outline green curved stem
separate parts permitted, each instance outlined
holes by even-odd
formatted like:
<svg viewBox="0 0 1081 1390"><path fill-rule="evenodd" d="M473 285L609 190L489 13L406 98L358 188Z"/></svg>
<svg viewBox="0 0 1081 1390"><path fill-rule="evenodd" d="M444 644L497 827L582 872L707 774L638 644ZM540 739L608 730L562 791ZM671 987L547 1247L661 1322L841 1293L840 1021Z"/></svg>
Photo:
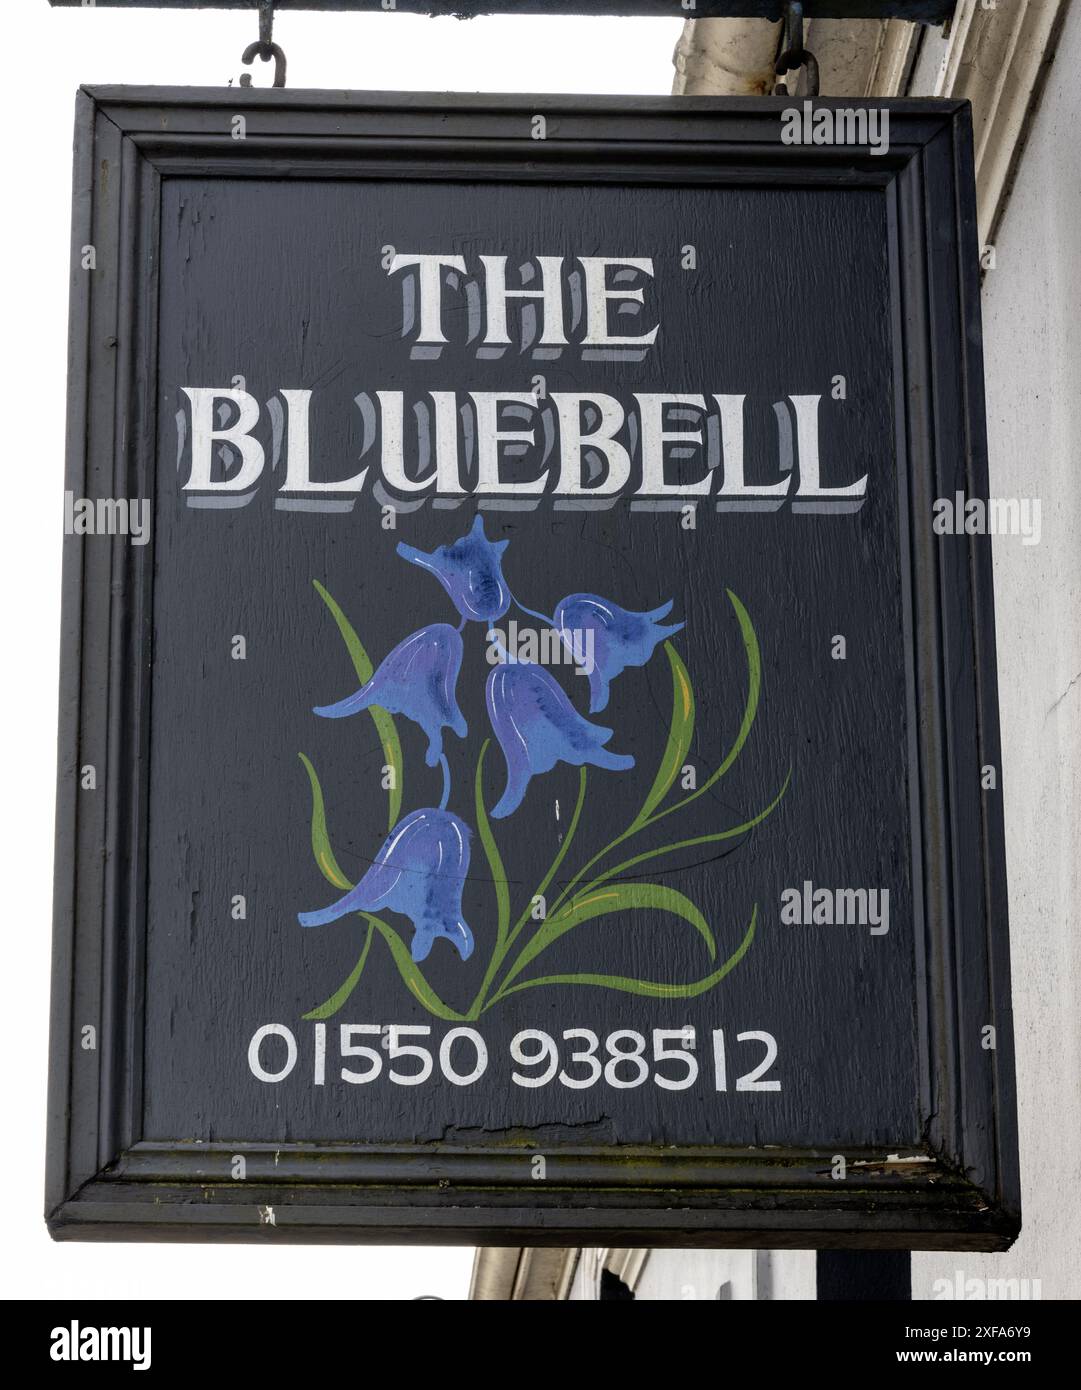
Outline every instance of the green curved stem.
<svg viewBox="0 0 1081 1390"><path fill-rule="evenodd" d="M566 855L577 830L585 799L587 779L587 770L584 765L580 770L579 789L575 808L565 837L556 854L548 871L517 920L508 937L506 944L507 950L511 948L530 918L530 913L533 900L538 896L543 897Z"/></svg>
<svg viewBox="0 0 1081 1390"><path fill-rule="evenodd" d="M452 1009L441 1000L427 982L417 964L413 961L409 950L397 932L379 919L372 919L372 923L386 941L403 982L422 1006L435 1016L448 1021L462 1022L466 1016Z"/></svg>
<svg viewBox="0 0 1081 1390"><path fill-rule="evenodd" d="M582 903L612 879L627 870L666 854L703 844L720 842L738 837L751 831L768 818L786 794L791 781L792 772L790 768L780 791L771 803L755 816L736 826L719 832L693 837L650 850L618 864L592 880L560 909L549 916L545 925L550 937L539 950L532 951L533 941L528 944L511 965L492 1001L510 992L506 987L534 957L539 955L565 933L567 927L560 928L559 923L579 911Z"/></svg>
<svg viewBox="0 0 1081 1390"><path fill-rule="evenodd" d="M792 772L790 767L779 793L766 808L755 816L735 827L725 830L676 842L642 853L607 870L589 883L581 892L591 892L622 872L661 855L702 844L717 842L733 838L749 832L766 820L784 797L790 785Z"/></svg>
<svg viewBox="0 0 1081 1390"><path fill-rule="evenodd" d="M504 867L489 821L483 798L483 767L486 754L491 742L490 738L484 741L478 757L474 782L475 819L492 878L496 898L497 918L496 938L484 978L467 1016L470 1020L477 1018L486 995L505 952L505 944L509 930L510 904L509 886Z"/></svg>
<svg viewBox="0 0 1081 1390"><path fill-rule="evenodd" d="M302 1016L304 1020L324 1020L330 1018L342 1008L356 987L366 964L370 950L375 919L369 917L364 946L354 969L340 987L323 1003Z"/></svg>
<svg viewBox="0 0 1081 1390"><path fill-rule="evenodd" d="M761 688L761 654L754 629L745 607L731 590L725 590L737 616L745 648L748 670L748 690L744 713L736 739L728 753L717 768L701 786L667 808L655 812L647 823L651 824L665 816L688 805L712 787L731 767L739 755L750 733L756 716Z"/></svg>
<svg viewBox="0 0 1081 1390"><path fill-rule="evenodd" d="M761 662L760 651L752 623L742 603L731 590L726 590L737 616L747 655L748 669L748 690L740 729L732 746L718 767L702 786L669 807L652 812L643 819L640 812L626 829L593 856L571 879L558 896L552 910L557 911L594 866L634 834L649 827L664 816L687 805L710 788L731 768L746 742L756 717L761 687ZM673 673L679 675L673 663Z"/></svg>
<svg viewBox="0 0 1081 1390"><path fill-rule="evenodd" d="M388 790L388 832L394 828L400 814L403 792L404 766L400 741L393 716L380 706L372 705L368 711L378 733L386 765L393 771L393 784ZM313 580L313 586L332 615L342 637L361 685L371 680L374 668L363 644L338 603L319 581Z"/></svg>
<svg viewBox="0 0 1081 1390"><path fill-rule="evenodd" d="M632 825L594 855L569 881L565 887L559 894L552 908L552 914L556 913L589 871L598 863L639 829L644 828L640 825Z"/></svg>
<svg viewBox="0 0 1081 1390"><path fill-rule="evenodd" d="M298 754L309 780L312 801L311 824L311 842L313 857L324 877L334 886L347 891L353 886L338 864L330 845L326 826L325 805L320 783L313 765L303 752Z"/></svg>
<svg viewBox="0 0 1081 1390"><path fill-rule="evenodd" d="M551 985L573 985L599 987L642 996L667 999L696 997L715 987L743 958L753 941L757 922L757 904L755 904L749 926L738 948L718 969L702 979L685 984L674 984L615 976L584 973L533 978L518 983L496 993L486 1007L492 1007L503 998L520 990Z"/></svg>
<svg viewBox="0 0 1081 1390"><path fill-rule="evenodd" d="M716 958L716 943L711 928L697 907L683 894L669 886L636 882L611 885L605 889L580 894L556 917L548 919L524 946L501 982L500 993L504 993L510 984L534 960L569 932L589 921L613 914L625 919L628 913L635 910L652 909L677 916L693 927L703 939L711 960Z"/></svg>
<svg viewBox="0 0 1081 1390"><path fill-rule="evenodd" d="M695 723L695 702L692 684L686 667L671 641L664 641L664 651L668 659L673 682L672 714L667 742L652 786L629 830L644 826L667 795L680 771L690 747Z"/></svg>
<svg viewBox="0 0 1081 1390"><path fill-rule="evenodd" d="M469 1012L469 1019L477 1019L484 1010L486 998L494 980L506 957L529 920L532 903L537 896L543 896L556 874L568 851L576 833L584 805L587 782L587 769L583 766L580 770L578 795L568 830L546 874L513 926L500 941L499 937L480 989ZM478 763L477 786L476 791L478 810L477 819L480 824L483 808L480 786L480 766ZM481 753L481 759L488 745L487 741ZM483 823L487 825L486 814Z"/></svg>

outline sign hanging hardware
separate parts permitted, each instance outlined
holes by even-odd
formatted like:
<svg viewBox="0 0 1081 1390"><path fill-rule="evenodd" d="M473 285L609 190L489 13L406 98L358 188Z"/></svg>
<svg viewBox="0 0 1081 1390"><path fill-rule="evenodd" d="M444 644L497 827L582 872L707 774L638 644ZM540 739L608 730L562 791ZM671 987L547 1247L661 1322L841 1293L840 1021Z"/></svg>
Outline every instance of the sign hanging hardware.
<svg viewBox="0 0 1081 1390"><path fill-rule="evenodd" d="M677 0L278 0L279 7L293 11L374 12L444 16L452 14L465 18L484 14L537 15L671 16L692 11L694 19L762 19L776 22L783 16L784 0L697 0L693 3ZM927 25L947 23L956 8L956 0L805 0L804 11L808 19L899 19ZM53 6L76 8L147 8L180 9L213 8L231 10L255 8L259 0L48 0Z"/></svg>
<svg viewBox="0 0 1081 1390"><path fill-rule="evenodd" d="M775 72L782 76L803 67L807 70L807 96L818 97L820 83L818 62L814 55L804 47L803 36L804 6L801 0L788 0L784 13L785 33L784 46L775 63ZM779 80L774 87L774 95L786 96L790 94L787 82Z"/></svg>
<svg viewBox="0 0 1081 1390"><path fill-rule="evenodd" d="M257 57L264 62L274 60L273 88L284 88L286 81L286 57L280 46L273 42L274 0L260 0L259 11L259 38L246 47L242 56L243 64L250 66ZM246 72L241 75L239 80L242 87L250 87L252 83L252 74Z"/></svg>

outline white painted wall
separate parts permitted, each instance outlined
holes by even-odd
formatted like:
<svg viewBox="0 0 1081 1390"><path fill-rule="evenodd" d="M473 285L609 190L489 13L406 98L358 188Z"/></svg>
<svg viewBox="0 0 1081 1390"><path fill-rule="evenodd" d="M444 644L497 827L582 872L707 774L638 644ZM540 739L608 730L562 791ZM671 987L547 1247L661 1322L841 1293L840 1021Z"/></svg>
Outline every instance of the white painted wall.
<svg viewBox="0 0 1081 1390"><path fill-rule="evenodd" d="M814 1299L816 1295L815 1255L812 1251L689 1250L655 1250L650 1252L635 1285L636 1299L649 1301L786 1300ZM582 1251L569 1296L571 1300L595 1300L598 1296L600 1268L591 1251Z"/></svg>
<svg viewBox="0 0 1081 1390"><path fill-rule="evenodd" d="M936 1280L1018 1278L1038 1281L1044 1299L1081 1297L1081 840L1081 297L1081 162L1076 140L1081 104L1076 76L1081 64L1081 5L1072 5L1020 165L1018 178L995 239L996 267L985 279L983 302L991 495L1041 498L1042 540L1026 548L1017 537L994 539L994 567L1017 1068L1023 1193L1023 1234L1010 1252L987 1256L915 1255L913 1297L933 1298Z"/></svg>
<svg viewBox="0 0 1081 1390"><path fill-rule="evenodd" d="M815 1257L813 1252L795 1251L684 1251L652 1252L638 1281L636 1298L648 1300L680 1300L684 1301L806 1299L815 1298Z"/></svg>

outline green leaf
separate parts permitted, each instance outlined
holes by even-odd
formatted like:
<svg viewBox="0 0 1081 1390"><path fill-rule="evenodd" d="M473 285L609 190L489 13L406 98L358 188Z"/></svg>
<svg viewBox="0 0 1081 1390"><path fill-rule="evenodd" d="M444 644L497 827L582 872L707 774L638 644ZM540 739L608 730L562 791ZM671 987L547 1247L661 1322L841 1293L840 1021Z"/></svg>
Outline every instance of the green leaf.
<svg viewBox="0 0 1081 1390"><path fill-rule="evenodd" d="M333 616L345 643L361 685L367 684L374 673L374 667L361 641L339 605L319 581L313 580L313 585Z"/></svg>
<svg viewBox="0 0 1081 1390"><path fill-rule="evenodd" d="M664 648L670 664L673 682L673 705L668 740L653 784L631 828L643 825L653 811L664 799L684 764L691 742L695 720L695 700L687 669L671 642L666 640Z"/></svg>
<svg viewBox="0 0 1081 1390"><path fill-rule="evenodd" d="M737 616L745 648L748 671L748 688L744 714L736 740L723 761L700 791L705 790L727 772L738 756L749 735L755 719L761 691L761 653L753 625L745 608L737 596L730 590L725 590Z"/></svg>
<svg viewBox="0 0 1081 1390"><path fill-rule="evenodd" d="M525 989L551 985L589 986L610 989L629 994L664 999L678 999L696 997L712 989L740 962L752 943L756 929L757 909L755 905L749 927L739 947L718 969L702 979L685 984L658 982L611 975L585 974L558 975L529 979L512 986L493 997L491 1005L504 996Z"/></svg>
<svg viewBox="0 0 1081 1390"><path fill-rule="evenodd" d="M481 1006L505 953L505 946L510 926L510 892L505 870L489 821L483 798L483 763L492 739L485 739L478 757L474 785L475 815L478 831L485 853L494 889L496 901L496 937L486 973L469 1013L470 1018L478 1017Z"/></svg>
<svg viewBox="0 0 1081 1390"><path fill-rule="evenodd" d="M655 848L637 855L614 866L592 880L584 891L592 891L625 871L669 853L705 844L718 843L747 834L767 819L785 796L791 782L792 771L790 767L781 789L772 802L756 815L737 825L721 831L693 837Z"/></svg>
<svg viewBox="0 0 1081 1390"><path fill-rule="evenodd" d="M686 806L707 791L731 768L746 742L755 721L761 688L761 653L752 622L743 604L731 590L725 590L734 609L744 642L748 671L748 685L743 718L735 741L722 762L701 786L669 807L657 812L654 821Z"/></svg>
<svg viewBox="0 0 1081 1390"><path fill-rule="evenodd" d="M404 768L400 742L395 722L391 714L380 706L370 706L368 710L378 733L384 756L384 766L393 769L393 785L388 791L388 832L396 825L400 814L403 792ZM312 584L333 616L346 646L361 686L372 678L374 668L365 648L337 602L316 579Z"/></svg>
<svg viewBox="0 0 1081 1390"><path fill-rule="evenodd" d="M376 919L365 914L360 914L365 916L368 922L368 928L363 949L354 969L335 993L321 1005L302 1016L306 1020L324 1020L330 1018L340 1010L350 997L361 977L369 954L372 940L372 930Z"/></svg>
<svg viewBox="0 0 1081 1390"><path fill-rule="evenodd" d="M611 883L602 888L579 895L546 921L525 946L504 979L499 994L536 957L572 929L590 920L618 913L650 909L670 913L680 917L696 929L703 938L711 959L716 958L716 943L709 925L697 907L683 894L669 886L637 883Z"/></svg>
<svg viewBox="0 0 1081 1390"><path fill-rule="evenodd" d="M448 1021L462 1021L466 1016L453 1010L437 996L425 979L417 964L413 960L405 944L397 933L385 923L376 918L370 918L371 922L387 942L402 979L410 991L425 1008L435 1016Z"/></svg>
<svg viewBox="0 0 1081 1390"><path fill-rule="evenodd" d="M307 772L312 792L311 837L313 856L324 877L334 886L346 890L353 886L339 866L331 848L327 831L324 800L319 779L311 762L303 752L299 757Z"/></svg>
<svg viewBox="0 0 1081 1390"><path fill-rule="evenodd" d="M402 760L402 750L393 716L379 705L372 705L369 711L383 749L383 766L393 770L393 786L386 791L386 830L392 831L402 810L402 782L404 775Z"/></svg>
<svg viewBox="0 0 1081 1390"><path fill-rule="evenodd" d="M371 706L369 711L378 733L383 751L384 765L393 771L393 784L388 790L388 833L394 828L399 818L403 793L404 766L400 742L394 720L390 713L379 706Z"/></svg>
<svg viewBox="0 0 1081 1390"><path fill-rule="evenodd" d="M483 798L482 773L484 758L492 740L486 739L479 753L475 777L475 814L478 830L492 877L497 907L497 927L496 946L502 944L509 928L510 905L509 886L504 867L489 821Z"/></svg>
<svg viewBox="0 0 1081 1390"><path fill-rule="evenodd" d="M583 765L580 769L578 798L567 831L548 870L523 910L508 938L508 946L512 944L530 917L535 898L544 896L563 861L574 839L584 805L587 783L587 768Z"/></svg>

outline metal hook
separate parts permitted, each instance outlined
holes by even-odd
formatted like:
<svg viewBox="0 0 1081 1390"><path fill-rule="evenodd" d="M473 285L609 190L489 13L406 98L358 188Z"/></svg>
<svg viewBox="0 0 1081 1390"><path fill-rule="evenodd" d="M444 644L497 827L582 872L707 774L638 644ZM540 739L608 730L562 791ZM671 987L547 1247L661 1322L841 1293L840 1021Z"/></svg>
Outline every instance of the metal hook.
<svg viewBox="0 0 1081 1390"><path fill-rule="evenodd" d="M803 47L803 0L790 0L786 3L784 16L785 30L784 46L775 64L775 72L780 76L806 67L807 73L807 95L814 97L819 96L819 66L813 53ZM775 84L773 95L789 96L788 84L782 81Z"/></svg>
<svg viewBox="0 0 1081 1390"><path fill-rule="evenodd" d="M263 63L273 59L275 65L274 70L273 87L280 88L285 87L286 77L286 57L282 49L272 41L274 13L274 0L260 0L259 11L259 38L245 48L242 57L242 63L249 67L257 56ZM240 78L240 86L249 88L252 84L251 73L243 73Z"/></svg>
<svg viewBox="0 0 1081 1390"><path fill-rule="evenodd" d="M775 66L776 73L783 74L792 71L798 71L802 66L807 72L807 81L806 96L817 97L820 91L820 77L819 66L815 55L805 48L800 55L798 61L791 58L787 50L779 57ZM776 83L772 94L783 96L789 95L787 82Z"/></svg>

